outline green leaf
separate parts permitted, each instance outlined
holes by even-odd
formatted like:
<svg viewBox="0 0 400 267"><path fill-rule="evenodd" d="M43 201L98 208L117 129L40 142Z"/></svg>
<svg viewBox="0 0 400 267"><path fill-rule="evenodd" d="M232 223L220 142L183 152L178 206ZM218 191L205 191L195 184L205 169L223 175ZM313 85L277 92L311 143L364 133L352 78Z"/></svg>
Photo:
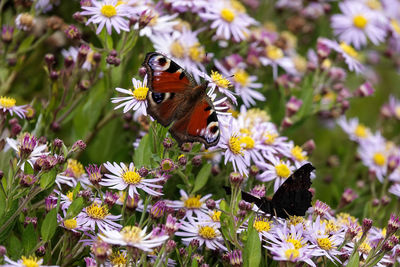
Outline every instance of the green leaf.
<svg viewBox="0 0 400 267"><path fill-rule="evenodd" d="M30 165L27 161L24 165L24 174L34 174L34 170L31 165L31 163Z"/></svg>
<svg viewBox="0 0 400 267"><path fill-rule="evenodd" d="M21 242L13 233L8 239L7 254L12 258L20 258L20 257L22 254L23 250Z"/></svg>
<svg viewBox="0 0 400 267"><path fill-rule="evenodd" d="M28 255L35 247L38 241L36 232L34 228L32 223L30 223L24 230L22 237L22 243L24 248L25 254L26 255Z"/></svg>
<svg viewBox="0 0 400 267"><path fill-rule="evenodd" d="M57 225L57 209L52 209L46 216L41 227L41 235L44 241L48 241L52 238L56 231Z"/></svg>
<svg viewBox="0 0 400 267"><path fill-rule="evenodd" d="M35 35L31 35L25 38L24 39L20 45L18 49L18 52L24 51L26 49L30 47L35 38Z"/></svg>
<svg viewBox="0 0 400 267"><path fill-rule="evenodd" d="M229 210L229 206L228 204L225 200L221 200L220 205L219 205L221 210L227 212L229 212L230 208Z"/></svg>
<svg viewBox="0 0 400 267"><path fill-rule="evenodd" d="M62 149L64 158L67 158L68 153L68 149L64 143L62 145Z"/></svg>
<svg viewBox="0 0 400 267"><path fill-rule="evenodd" d="M55 182L56 176L57 174L55 169L53 169L43 174L40 178L40 185L43 190L44 190L51 187Z"/></svg>
<svg viewBox="0 0 400 267"><path fill-rule="evenodd" d="M253 217L249 219L248 234L246 245L244 247L243 262L245 267L248 267L259 266L261 261L261 243L257 230L253 228L254 216L251 216Z"/></svg>
<svg viewBox="0 0 400 267"><path fill-rule="evenodd" d="M85 204L84 201L85 200L81 197L74 199L70 206L68 207L67 214L67 218L72 218L79 214L79 212L81 212Z"/></svg>
<svg viewBox="0 0 400 267"><path fill-rule="evenodd" d="M347 265L347 267L358 267L360 265L359 262L359 255L357 251L356 251L351 257Z"/></svg>
<svg viewBox="0 0 400 267"><path fill-rule="evenodd" d="M149 166L152 153L151 148L149 136L147 133L142 139L139 144L138 148L135 150L134 157L134 162L136 167L139 168L143 166Z"/></svg>
<svg viewBox="0 0 400 267"><path fill-rule="evenodd" d="M206 184L211 172L211 168L212 168L211 164L205 164L201 169L198 174L195 181L194 186L192 193L193 194L203 188Z"/></svg>

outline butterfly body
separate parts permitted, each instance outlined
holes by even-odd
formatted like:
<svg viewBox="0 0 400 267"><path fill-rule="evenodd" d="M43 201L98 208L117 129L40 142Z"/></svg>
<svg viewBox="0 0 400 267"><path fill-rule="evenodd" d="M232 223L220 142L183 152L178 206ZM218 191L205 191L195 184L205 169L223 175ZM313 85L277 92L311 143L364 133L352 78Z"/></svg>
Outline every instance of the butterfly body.
<svg viewBox="0 0 400 267"><path fill-rule="evenodd" d="M311 183L310 175L315 168L309 163L307 163L294 172L291 176L287 178L285 182L280 186L271 199L265 197L261 198L254 196L253 195L242 191L242 199L247 202L254 203L259 209L267 214L271 214L284 219L294 215L299 216L304 216L308 208L311 207L312 194L309 190ZM230 191L230 188L226 188L227 191Z"/></svg>
<svg viewBox="0 0 400 267"><path fill-rule="evenodd" d="M166 127L172 124L170 128L170 132L180 145L185 142L201 142L207 147L213 146L218 143L220 134L217 116L212 101L208 96L206 92L208 84L204 83L198 85L194 80L192 76L172 60L161 54L156 52L147 53L144 63L149 79L149 91L147 95L148 108L147 109L148 114L158 121L162 125Z"/></svg>

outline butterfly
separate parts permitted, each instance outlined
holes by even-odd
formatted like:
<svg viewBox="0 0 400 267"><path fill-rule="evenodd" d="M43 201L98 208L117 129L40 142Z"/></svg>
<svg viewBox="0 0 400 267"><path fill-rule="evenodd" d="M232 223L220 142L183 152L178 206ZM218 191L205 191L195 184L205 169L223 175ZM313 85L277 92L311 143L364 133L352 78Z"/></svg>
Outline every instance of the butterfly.
<svg viewBox="0 0 400 267"><path fill-rule="evenodd" d="M287 178L285 182L280 186L271 199L265 198L267 197L260 198L248 193L242 191L241 195L243 200L247 202L253 203L262 211L268 214L271 214L284 219L294 215L299 216L304 216L308 208L311 207L312 194L309 190L311 185L311 181L310 177L311 173L315 168L309 163L307 163L294 172L291 176ZM230 194L230 188L225 186L225 190Z"/></svg>
<svg viewBox="0 0 400 267"><path fill-rule="evenodd" d="M186 142L200 142L204 144L206 148L214 146L218 143L220 136L220 130L217 115L213 105L212 101L206 92L208 81L198 85L192 76L175 62L162 54L155 52L151 52L146 55L143 65L146 69L149 79L148 86L150 90L147 95L147 100L148 104L147 113L165 127L172 125L169 129L172 136L180 145Z"/></svg>

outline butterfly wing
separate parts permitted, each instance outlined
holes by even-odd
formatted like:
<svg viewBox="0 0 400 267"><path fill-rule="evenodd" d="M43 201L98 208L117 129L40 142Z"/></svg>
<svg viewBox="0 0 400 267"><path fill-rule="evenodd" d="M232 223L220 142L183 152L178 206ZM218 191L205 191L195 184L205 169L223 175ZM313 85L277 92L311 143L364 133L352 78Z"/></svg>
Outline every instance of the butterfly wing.
<svg viewBox="0 0 400 267"><path fill-rule="evenodd" d="M200 142L204 144L206 148L216 145L218 143L220 135L219 125L216 112L213 107L211 99L206 96L204 98L196 102L192 108L172 125L170 129L171 135L177 140L179 144L186 142Z"/></svg>
<svg viewBox="0 0 400 267"><path fill-rule="evenodd" d="M315 168L309 163L304 165L294 172L278 189L274 195L272 199L272 208L274 215L283 218L288 218L290 215L303 216L309 207L311 207L312 194L309 190L311 185L311 181L310 177L311 173Z"/></svg>

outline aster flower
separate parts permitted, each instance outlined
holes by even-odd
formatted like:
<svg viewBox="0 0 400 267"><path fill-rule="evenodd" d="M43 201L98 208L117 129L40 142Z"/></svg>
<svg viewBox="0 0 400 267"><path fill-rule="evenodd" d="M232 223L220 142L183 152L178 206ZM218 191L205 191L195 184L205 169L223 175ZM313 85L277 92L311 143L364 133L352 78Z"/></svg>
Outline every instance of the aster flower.
<svg viewBox="0 0 400 267"><path fill-rule="evenodd" d="M117 106L113 109L118 109L123 107L123 112L125 113L131 110L137 111L146 116L147 114L146 110L147 108L147 102L146 98L149 89L147 85L147 75L143 78L143 82L139 81L132 77L133 90L131 89L115 88L118 92L129 95L125 97L116 97L112 98L112 103L122 103Z"/></svg>
<svg viewBox="0 0 400 267"><path fill-rule="evenodd" d="M137 190L138 188L153 196L159 196L163 194L152 189L161 188L163 186L155 184L158 182L164 180L161 178L147 179L140 176L132 162L127 166L123 163L118 164L114 162L114 163L107 162L103 166L112 174L105 174L105 178L100 183L100 185L107 186L113 189L122 190L128 189L128 194L131 198L135 194L139 194Z"/></svg>
<svg viewBox="0 0 400 267"><path fill-rule="evenodd" d="M231 83L228 79L218 72L212 70L210 75L203 73L199 74L201 77L208 81L209 91L210 94L214 94L215 90L217 90L221 93L228 97L234 104L238 104L235 96L233 95L236 94L231 92L231 87L232 87Z"/></svg>
<svg viewBox="0 0 400 267"><path fill-rule="evenodd" d="M126 4L122 4L115 0L107 0L99 1L95 1L91 1L92 6L82 6L83 12L81 12L81 15L86 16L91 16L85 25L92 23L98 25L96 32L96 34L100 34L105 25L108 34L111 35L113 27L118 34L122 31L129 31L129 21L125 18L129 16L129 8Z"/></svg>
<svg viewBox="0 0 400 267"><path fill-rule="evenodd" d="M338 53L342 56L350 71L354 71L357 73L362 73L364 69L364 66L360 63L359 59L359 55L357 51L351 46L348 44L344 42L342 42L339 44L335 41L330 40L325 38L319 38L318 41L324 44L331 49L332 49Z"/></svg>
<svg viewBox="0 0 400 267"><path fill-rule="evenodd" d="M55 182L56 182L57 186L61 189L61 185L64 184L72 188L76 186L79 181L84 189L85 187L85 189L91 184L88 178L88 176L82 164L76 160L74 159L68 159L67 163L67 167L66 170L61 173L57 174Z"/></svg>
<svg viewBox="0 0 400 267"><path fill-rule="evenodd" d="M293 74L297 73L296 72L295 66L293 60L289 57L285 56L283 50L280 48L273 45L268 45L265 49L265 56L260 57L260 59L261 63L265 66L272 66L273 70L273 77L275 81L278 76L278 67L284 68L283 69L287 72Z"/></svg>
<svg viewBox="0 0 400 267"><path fill-rule="evenodd" d="M97 226L100 231L103 232L111 230L123 228L120 224L116 223L123 215L112 215L109 211L107 205L102 205L95 200L91 205L87 206L83 211L78 214L77 219L82 222L81 226L85 228L92 230L90 231L95 231Z"/></svg>
<svg viewBox="0 0 400 267"><path fill-rule="evenodd" d="M268 159L270 163L268 163L261 161L255 163L263 172L257 176L257 179L264 182L275 180L274 185L274 191L275 193L278 189L284 182L292 173L294 171L294 167L289 161L285 161L281 160L277 157L271 155Z"/></svg>
<svg viewBox="0 0 400 267"><path fill-rule="evenodd" d="M192 218L189 222L185 221L181 221L181 225L179 229L174 235L182 237L182 241L185 245L189 245L191 241L195 239L199 241L199 245L201 246L205 244L207 248L212 250L219 249L226 251L226 247L222 244L223 240L221 234L216 225L202 222L203 221L197 221Z"/></svg>
<svg viewBox="0 0 400 267"><path fill-rule="evenodd" d="M400 100L398 100L395 96L391 95L389 98L389 100L388 107L390 112L392 116L399 120L400 120Z"/></svg>
<svg viewBox="0 0 400 267"><path fill-rule="evenodd" d="M64 208L63 212L63 216L62 216L59 214L57 214L57 220L59 224L59 226L69 231L71 231L77 233L83 232L89 229L83 227L83 226L85 222L82 218L74 217L76 218L68 218L67 216L67 212Z"/></svg>
<svg viewBox="0 0 400 267"><path fill-rule="evenodd" d="M223 0L213 3L212 7L208 7L204 13L199 14L201 18L212 21L210 26L212 29L216 29L216 33L217 37L222 39L229 40L232 38L234 42L239 42L246 39L246 37L249 33L248 27L256 24L256 21L245 13L244 7L240 5L233 6L230 1Z"/></svg>
<svg viewBox="0 0 400 267"><path fill-rule="evenodd" d="M185 217L191 217L194 213L198 216L202 215L207 214L208 210L208 209L205 202L208 199L213 195L209 194L208 194L202 197L199 195L193 196L189 196L184 190L180 189L180 192L179 190L181 196L180 200L171 201L167 202L167 206L177 209L184 208L186 209L186 213Z"/></svg>
<svg viewBox="0 0 400 267"><path fill-rule="evenodd" d="M0 110L4 113L10 113L11 116L13 116L14 112L18 117L23 118L25 118L27 110L26 112L26 109L27 105L17 106L16 105L16 100L13 98L4 96L0 96Z"/></svg>
<svg viewBox="0 0 400 267"><path fill-rule="evenodd" d="M204 8L206 8L208 4L206 0L165 0L165 2L171 5L174 10L176 10L181 13L186 12L192 12L194 13L199 11Z"/></svg>
<svg viewBox="0 0 400 267"><path fill-rule="evenodd" d="M21 13L16 17L15 22L16 28L23 31L30 31L36 23L36 20L31 14L27 13Z"/></svg>
<svg viewBox="0 0 400 267"><path fill-rule="evenodd" d="M373 136L364 141L360 143L358 150L358 154L359 154L364 165L368 167L370 171L374 173L379 181L382 182L387 173L387 168L388 152L386 149L386 143L384 139L379 135Z"/></svg>
<svg viewBox="0 0 400 267"><path fill-rule="evenodd" d="M343 14L337 14L332 16L332 27L336 35L339 35L340 40L352 45L357 49L359 49L367 44L367 36L375 46L384 40L386 34L386 30L379 21L380 14L371 11L362 3L355 1L345 1L339 4L339 7Z"/></svg>
<svg viewBox="0 0 400 267"><path fill-rule="evenodd" d="M34 137L27 133L21 135L16 139L6 138L6 141L9 146L10 147L14 150L20 159L21 159L22 156L26 155L28 147L29 149L29 154L27 158L26 159L29 164L33 167L36 160L42 156L48 155L49 153L50 152L45 152L47 149L47 145L43 144L40 144L33 139ZM22 170L24 166L25 165L21 165Z"/></svg>
<svg viewBox="0 0 400 267"><path fill-rule="evenodd" d="M146 232L147 228L141 229L135 226L126 226L120 231L112 230L108 230L104 231L99 236L102 240L110 244L122 246L133 247L137 248L144 251L150 252L154 248L159 246L166 242L169 237L168 235L163 235L155 237L151 233L147 234Z"/></svg>
<svg viewBox="0 0 400 267"><path fill-rule="evenodd" d="M179 15L177 14L169 15L165 15L160 12L154 8L149 6L146 10L143 10L140 14L139 22L135 26L135 30L139 29L140 25L140 21L146 21L144 27L140 29L140 36L146 36L149 38L154 35L161 34L165 34L173 32L174 25L178 25L179 21L174 19Z"/></svg>
<svg viewBox="0 0 400 267"><path fill-rule="evenodd" d="M7 266L9 267L14 266L18 267L35 266L50 266L48 267L57 266L55 265L43 265L43 259L39 259L35 256L28 256L30 257L22 256L20 260L14 261L13 261L6 256L4 256L4 260L7 264L2 266Z"/></svg>
<svg viewBox="0 0 400 267"><path fill-rule="evenodd" d="M63 49L61 52L64 58L68 58L70 57L76 64L78 60L79 49L80 48L71 46L67 49ZM93 64L94 66L93 57L94 51L90 48L88 48L87 54L85 60L80 68L90 71L92 67Z"/></svg>
<svg viewBox="0 0 400 267"><path fill-rule="evenodd" d="M394 184L389 188L388 192L398 197L399 199L400 197L400 184L396 183Z"/></svg>
<svg viewBox="0 0 400 267"><path fill-rule="evenodd" d="M343 129L341 130L345 131L349 136L350 140L356 141L357 142L361 142L359 141L364 140L371 136L371 132L369 128L368 128L364 125L360 123L359 122L358 118L352 118L348 120L343 116L337 120L338 125Z"/></svg>

